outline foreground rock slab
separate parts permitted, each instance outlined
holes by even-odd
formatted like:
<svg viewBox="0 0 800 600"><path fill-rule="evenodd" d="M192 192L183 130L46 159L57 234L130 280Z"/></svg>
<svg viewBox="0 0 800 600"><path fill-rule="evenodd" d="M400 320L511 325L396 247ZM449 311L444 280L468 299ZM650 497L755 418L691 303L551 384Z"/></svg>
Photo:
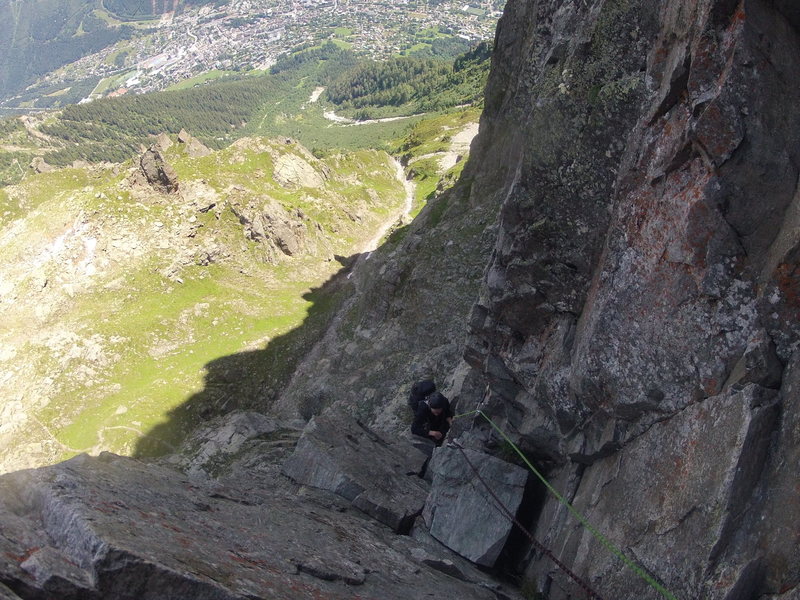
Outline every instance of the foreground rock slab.
<svg viewBox="0 0 800 600"><path fill-rule="evenodd" d="M90 600L101 599L132 600L347 599L353 598L391 600L425 597L431 589L440 597L483 599L514 597L481 584L463 582L413 557L420 552L411 537L399 536L348 508L333 496L293 495L244 482L239 487L190 479L171 469L109 454L94 458L83 455L56 466L4 475L0 480L0 597L27 600Z"/></svg>
<svg viewBox="0 0 800 600"><path fill-rule="evenodd" d="M428 492L428 484L418 476L423 470L427 457L409 442L401 439L386 439L349 417L328 413L314 418L306 428L294 452L283 465L283 472L297 482L331 491L348 500L357 508L398 532L408 533L415 518L423 509Z"/></svg>
<svg viewBox="0 0 800 600"><path fill-rule="evenodd" d="M526 470L486 454L469 449L460 450L452 447L442 447L435 450L431 465L433 476L432 490L425 506L423 516L432 536L457 553L479 565L489 567L494 566L508 540L514 525L496 505L495 500L472 469L470 462L508 510L515 516L523 501L529 474Z"/></svg>

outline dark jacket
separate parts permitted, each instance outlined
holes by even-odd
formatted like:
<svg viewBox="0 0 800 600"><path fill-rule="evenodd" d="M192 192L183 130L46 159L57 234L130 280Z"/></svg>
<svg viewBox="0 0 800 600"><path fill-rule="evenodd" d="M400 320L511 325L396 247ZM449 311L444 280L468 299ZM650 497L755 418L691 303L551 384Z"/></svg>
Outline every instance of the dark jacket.
<svg viewBox="0 0 800 600"><path fill-rule="evenodd" d="M434 415L431 410L427 402L419 402L411 428L413 434L428 438L429 431L439 431L443 434L443 438L439 442L440 444L450 427L447 419L454 417L449 401L440 415Z"/></svg>

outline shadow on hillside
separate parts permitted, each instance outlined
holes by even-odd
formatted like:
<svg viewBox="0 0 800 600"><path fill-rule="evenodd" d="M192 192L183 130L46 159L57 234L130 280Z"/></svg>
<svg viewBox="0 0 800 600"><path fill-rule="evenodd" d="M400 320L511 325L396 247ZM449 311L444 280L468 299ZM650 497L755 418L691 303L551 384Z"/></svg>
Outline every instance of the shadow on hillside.
<svg viewBox="0 0 800 600"><path fill-rule="evenodd" d="M139 458L159 456L175 450L187 434L209 419L239 409L247 409L266 412L287 383L298 363L320 338L342 304L354 291L354 286L348 277L361 255L356 254L349 257L334 257L343 266L322 285L304 294L303 298L311 303L307 316L299 326L283 335L272 339L263 349L241 352L221 357L206 364L205 386L201 391L192 395L182 404L169 412L165 422L154 427L137 443L132 456Z"/></svg>

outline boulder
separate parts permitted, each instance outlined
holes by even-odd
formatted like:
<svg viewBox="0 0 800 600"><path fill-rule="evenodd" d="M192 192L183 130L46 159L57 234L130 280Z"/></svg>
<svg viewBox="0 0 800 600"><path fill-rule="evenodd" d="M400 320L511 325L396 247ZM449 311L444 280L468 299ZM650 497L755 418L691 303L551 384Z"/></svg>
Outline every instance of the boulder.
<svg viewBox="0 0 800 600"><path fill-rule="evenodd" d="M54 466L0 476L0 582L0 599L26 598L70 600L162 600L166 599L221 600L311 600L317 598L336 600L358 597L397 600L425 597L432 589L443 597L483 600L497 599L488 577L473 584L442 573L450 568L444 559L414 556L417 545L408 536L397 536L375 522L317 495L281 491L243 472L237 482L224 484L187 478L173 469L105 453L96 458L83 455ZM512 591L502 596L516 598Z"/></svg>
<svg viewBox="0 0 800 600"><path fill-rule="evenodd" d="M196 138L183 129L178 133L178 142L184 145L187 155L194 158L204 157L214 152Z"/></svg>
<svg viewBox="0 0 800 600"><path fill-rule="evenodd" d="M480 567L452 551L443 545L430 534L425 527L421 519L415 525L411 532L410 536L417 545L411 551L412 555L421 562L433 568L465 581L478 581L482 579Z"/></svg>
<svg viewBox="0 0 800 600"><path fill-rule="evenodd" d="M163 132L156 136L155 143L159 150L164 151L168 150L169 148L173 146L173 142L169 136Z"/></svg>
<svg viewBox="0 0 800 600"><path fill-rule="evenodd" d="M42 157L38 156L34 157L30 164L30 168L37 173L45 173L54 171L55 167L49 164Z"/></svg>
<svg viewBox="0 0 800 600"><path fill-rule="evenodd" d="M182 144L187 144L194 138L191 134L184 129L181 129L177 136L178 142Z"/></svg>
<svg viewBox="0 0 800 600"><path fill-rule="evenodd" d="M398 532L409 532L415 518L422 511L428 491L428 485L421 477L427 457L405 440L384 438L351 417L329 412L311 419L297 445L295 452L283 463L283 473L299 483L331 491L348 500L355 507Z"/></svg>
<svg viewBox="0 0 800 600"><path fill-rule="evenodd" d="M164 193L175 193L178 189L178 180L177 175L171 166L166 162L161 153L156 146L152 146L141 155L139 162L139 170L148 184L158 191Z"/></svg>
<svg viewBox="0 0 800 600"><path fill-rule="evenodd" d="M478 565L491 567L495 565L510 536L515 524L496 506L496 502L483 482L487 484L511 514L516 516L523 501L528 481L529 471L486 454L466 448L462 450L452 447L441 447L435 450L430 468L434 474L431 492L425 505L423 516L432 536L449 548ZM472 466L479 472L480 478L476 474Z"/></svg>

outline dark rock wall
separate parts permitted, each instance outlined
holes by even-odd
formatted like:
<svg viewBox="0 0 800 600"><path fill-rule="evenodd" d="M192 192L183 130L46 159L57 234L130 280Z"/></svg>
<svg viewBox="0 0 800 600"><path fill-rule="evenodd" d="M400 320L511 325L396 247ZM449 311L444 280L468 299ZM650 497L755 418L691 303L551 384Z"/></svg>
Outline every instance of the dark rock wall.
<svg viewBox="0 0 800 600"><path fill-rule="evenodd" d="M471 370L461 396L461 408L479 405L500 421L601 530L654 573L680 598L746 598L785 593L800 583L799 539L790 530L800 511L795 485L799 474L796 401L796 350L800 341L800 273L796 264L800 243L800 111L796 102L800 69L800 14L794 2L755 0L594 0L554 1L510 0L500 24L476 156L494 156L514 171L503 189L497 242L471 320L464 357ZM661 598L594 540L552 498L538 520L537 535L608 598ZM547 559L532 554L528 575L555 600L577 593ZM473 437L489 436L474 426Z"/></svg>
<svg viewBox="0 0 800 600"><path fill-rule="evenodd" d="M510 2L498 28L497 49L488 88L480 140L494 153L510 146L515 154L516 176L504 195L498 238L481 296L472 314L466 358L471 367L484 371L494 396L516 403L518 418L526 418L539 399L551 399L552 414L538 425L552 431L559 420L563 428L571 428L582 411L569 393L568 365L578 319L584 305L602 248L614 204L616 174L626 157L627 140L641 113L646 90L644 58L656 35L658 10L652 3L542 3Z"/></svg>

